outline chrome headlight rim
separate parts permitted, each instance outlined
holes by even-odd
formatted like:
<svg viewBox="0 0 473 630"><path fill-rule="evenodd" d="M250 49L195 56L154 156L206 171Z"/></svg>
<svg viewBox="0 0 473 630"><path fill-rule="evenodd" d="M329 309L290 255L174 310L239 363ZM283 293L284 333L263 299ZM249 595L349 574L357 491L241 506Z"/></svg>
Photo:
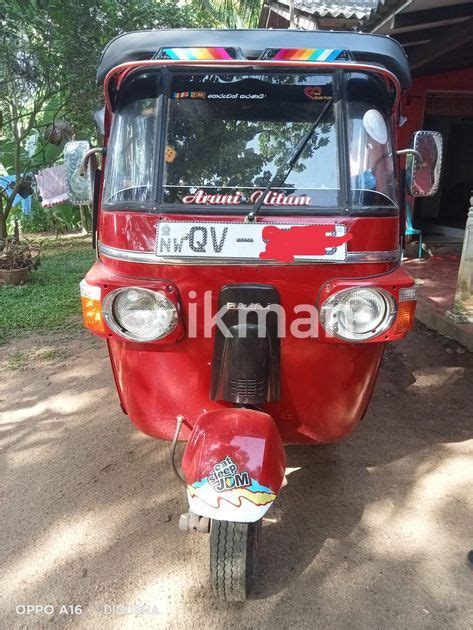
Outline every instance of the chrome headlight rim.
<svg viewBox="0 0 473 630"><path fill-rule="evenodd" d="M102 302L102 312L106 323L111 330L122 338L132 341L146 343L160 340L170 335L176 328L178 324L178 313L176 305L165 295L163 291L150 289L137 286L127 286L115 289L106 294ZM154 299L160 298L169 304L173 307L173 317L170 325L162 334L142 336L131 332L121 326L114 316L113 307L116 299L120 294L132 290L151 294Z"/></svg>
<svg viewBox="0 0 473 630"><path fill-rule="evenodd" d="M380 287L366 286L355 286L339 290L328 297L323 303L320 310L320 321L325 331L330 335L338 339L353 343L368 341L377 338L390 329L394 323L396 319L398 308L393 295L388 291ZM327 311L331 311L339 305L346 295L362 290L375 293L382 297L386 310L386 315L380 323L372 329L364 333L357 333L351 332L351 336L343 335L329 323L326 316Z"/></svg>

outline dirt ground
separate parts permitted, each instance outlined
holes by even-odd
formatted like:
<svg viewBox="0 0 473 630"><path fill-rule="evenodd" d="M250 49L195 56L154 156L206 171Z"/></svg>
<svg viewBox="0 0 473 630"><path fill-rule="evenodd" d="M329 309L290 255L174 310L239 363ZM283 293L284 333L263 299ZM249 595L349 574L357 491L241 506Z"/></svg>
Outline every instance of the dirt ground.
<svg viewBox="0 0 473 630"><path fill-rule="evenodd" d="M184 494L167 466L167 445L140 434L120 411L104 345L86 333L26 338L0 348L1 472L1 628L43 627L73 625L82 628L348 628L471 628L473 624L473 571L465 559L473 544L473 491L473 355L421 328L406 341L392 346L387 353L370 410L356 433L344 442L324 447L288 447L289 482L265 520L256 598L244 604L227 605L213 600L208 583L208 536L179 533L177 526L179 514L187 509ZM26 605L47 606L46 612L24 614Z"/></svg>

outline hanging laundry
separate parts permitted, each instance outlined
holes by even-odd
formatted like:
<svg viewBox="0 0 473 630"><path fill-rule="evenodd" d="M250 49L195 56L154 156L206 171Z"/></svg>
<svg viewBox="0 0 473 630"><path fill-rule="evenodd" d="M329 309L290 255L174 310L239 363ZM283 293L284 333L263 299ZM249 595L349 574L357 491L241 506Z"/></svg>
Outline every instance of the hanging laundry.
<svg viewBox="0 0 473 630"><path fill-rule="evenodd" d="M51 207L55 205L63 203L68 200L66 185L64 164L45 169L38 172L37 177L38 185L41 197L42 197L42 207Z"/></svg>
<svg viewBox="0 0 473 630"><path fill-rule="evenodd" d="M14 197L13 206L14 207L20 204L22 205L22 210L25 215L31 215L31 209L32 198L31 194L26 196L18 194ZM9 196L15 185L16 176L12 175L6 175L4 176L0 175L0 189L3 193L3 190ZM31 188L31 183L32 175L28 174L27 177L29 179L28 183Z"/></svg>
<svg viewBox="0 0 473 630"><path fill-rule="evenodd" d="M90 144L86 141L69 141L64 148L64 158L66 174L66 184L69 201L75 205L86 205L91 203L92 199L92 185L91 166L89 166L84 177L79 175L79 169L85 152L90 148Z"/></svg>

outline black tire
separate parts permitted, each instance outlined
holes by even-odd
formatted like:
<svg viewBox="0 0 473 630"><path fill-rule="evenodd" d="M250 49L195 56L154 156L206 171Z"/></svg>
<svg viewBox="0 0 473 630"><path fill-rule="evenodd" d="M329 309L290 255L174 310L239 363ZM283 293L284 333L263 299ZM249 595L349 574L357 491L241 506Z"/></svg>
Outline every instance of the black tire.
<svg viewBox="0 0 473 630"><path fill-rule="evenodd" d="M257 554L261 530L261 520L253 523L246 523L212 520L210 536L210 566L211 580L214 593L219 598L226 601L241 601L246 600L254 585L257 562Z"/></svg>

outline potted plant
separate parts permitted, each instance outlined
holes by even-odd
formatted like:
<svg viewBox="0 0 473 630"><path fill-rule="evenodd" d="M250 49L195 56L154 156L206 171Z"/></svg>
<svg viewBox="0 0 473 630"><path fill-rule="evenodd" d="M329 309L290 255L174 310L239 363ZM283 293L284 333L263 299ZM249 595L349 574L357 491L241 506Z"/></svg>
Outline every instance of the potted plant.
<svg viewBox="0 0 473 630"><path fill-rule="evenodd" d="M39 246L34 245L26 240L19 242L14 238L7 238L1 243L3 250L0 246L0 283L16 285L25 283L30 279L32 269L36 269L39 265L39 255L40 251Z"/></svg>

